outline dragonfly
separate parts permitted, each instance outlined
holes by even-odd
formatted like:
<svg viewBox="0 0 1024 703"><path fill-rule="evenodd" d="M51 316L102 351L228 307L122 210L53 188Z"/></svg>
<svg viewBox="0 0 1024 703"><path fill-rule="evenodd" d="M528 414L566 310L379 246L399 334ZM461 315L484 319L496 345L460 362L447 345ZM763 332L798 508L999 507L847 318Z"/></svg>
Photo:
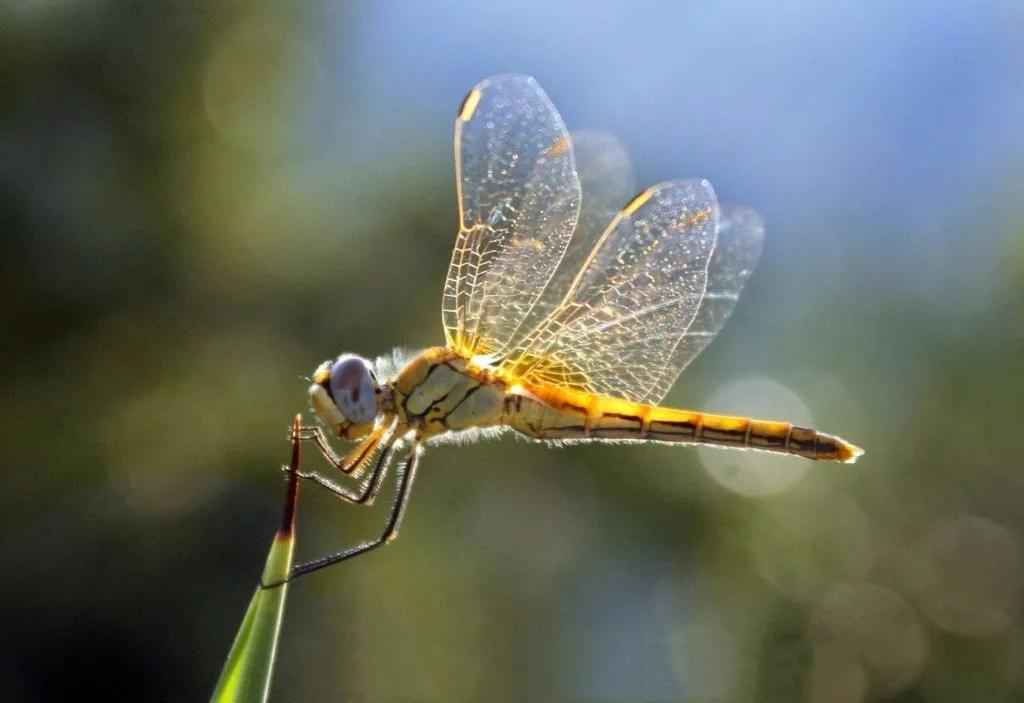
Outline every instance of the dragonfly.
<svg viewBox="0 0 1024 703"><path fill-rule="evenodd" d="M377 539L293 567L290 580L378 548L397 536L424 448L452 439L472 439L508 431L549 444L580 442L648 442L725 447L782 453L819 461L853 462L864 452L839 437L788 423L670 408L659 405L681 371L709 344L731 313L762 249L763 220L750 208L720 205L707 180L672 180L646 189L603 218L599 200L615 168L582 187L573 138L547 95L532 77L502 74L480 82L467 95L456 113L454 150L459 227L443 290L441 315L446 344L413 354L397 353L374 362L350 353L326 360L314 371L308 393L320 424L301 428L299 438L315 442L328 463L340 472L334 480L314 471L299 474L349 503L367 506L378 494L391 464L395 463L396 494L385 528ZM334 451L327 434L357 444L343 456Z"/></svg>

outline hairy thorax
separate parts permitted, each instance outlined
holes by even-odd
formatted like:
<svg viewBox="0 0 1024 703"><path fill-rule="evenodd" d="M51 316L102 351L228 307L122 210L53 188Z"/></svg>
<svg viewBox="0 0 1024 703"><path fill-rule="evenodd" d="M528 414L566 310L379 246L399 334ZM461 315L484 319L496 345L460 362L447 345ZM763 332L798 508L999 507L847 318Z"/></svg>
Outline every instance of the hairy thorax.
<svg viewBox="0 0 1024 703"><path fill-rule="evenodd" d="M450 432L496 427L503 424L505 413L506 384L487 369L478 367L449 349L440 347L427 350L409 362L392 383L393 402L399 423L416 433L418 437L424 440Z"/></svg>

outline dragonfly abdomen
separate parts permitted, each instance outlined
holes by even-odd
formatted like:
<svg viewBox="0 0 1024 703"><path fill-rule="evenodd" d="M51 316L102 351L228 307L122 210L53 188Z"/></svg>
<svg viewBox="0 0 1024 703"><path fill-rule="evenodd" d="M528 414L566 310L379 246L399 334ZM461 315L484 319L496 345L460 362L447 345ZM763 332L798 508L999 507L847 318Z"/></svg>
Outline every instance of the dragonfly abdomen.
<svg viewBox="0 0 1024 703"><path fill-rule="evenodd" d="M543 440L624 440L715 445L796 455L811 459L850 462L862 452L838 437L787 423L705 413L634 403L620 399L581 393L558 392L535 395L511 395L506 399L507 423L521 433Z"/></svg>
<svg viewBox="0 0 1024 703"><path fill-rule="evenodd" d="M851 462L863 452L839 438L813 429L796 426L791 423L686 411L653 406L650 411L649 438L656 441L684 442L750 449L795 455L815 460Z"/></svg>

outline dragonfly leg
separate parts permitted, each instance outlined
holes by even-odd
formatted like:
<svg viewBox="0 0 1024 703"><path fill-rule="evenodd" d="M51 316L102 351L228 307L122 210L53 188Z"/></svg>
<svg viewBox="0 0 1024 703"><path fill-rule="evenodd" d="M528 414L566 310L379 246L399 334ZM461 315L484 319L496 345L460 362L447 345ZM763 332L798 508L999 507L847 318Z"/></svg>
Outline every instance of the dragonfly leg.
<svg viewBox="0 0 1024 703"><path fill-rule="evenodd" d="M347 560L373 550L388 543L397 536L399 527L405 512L421 454L420 447L416 445L411 448L409 453L396 468L397 494L385 530L377 539L310 561L293 566L287 578L283 581L271 584L260 584L264 588L272 588L313 572Z"/></svg>
<svg viewBox="0 0 1024 703"><path fill-rule="evenodd" d="M329 443L321 427L317 426L302 426L299 431L299 439L304 441L313 440L324 457L327 462L339 468L343 462L343 458L336 453Z"/></svg>
<svg viewBox="0 0 1024 703"><path fill-rule="evenodd" d="M379 492L395 450L394 444L388 443L381 451L369 479L357 490L340 485L316 472L296 472L299 478L313 482L332 493L340 499L353 504L362 505L372 505ZM291 470L287 467L282 467L286 470Z"/></svg>
<svg viewBox="0 0 1024 703"><path fill-rule="evenodd" d="M355 449L343 456L335 452L322 428L318 426L304 426L299 429L299 439L304 441L313 440L326 461L335 468L348 475L356 477L362 474L377 450L384 446L393 429L385 423L381 425L360 442Z"/></svg>

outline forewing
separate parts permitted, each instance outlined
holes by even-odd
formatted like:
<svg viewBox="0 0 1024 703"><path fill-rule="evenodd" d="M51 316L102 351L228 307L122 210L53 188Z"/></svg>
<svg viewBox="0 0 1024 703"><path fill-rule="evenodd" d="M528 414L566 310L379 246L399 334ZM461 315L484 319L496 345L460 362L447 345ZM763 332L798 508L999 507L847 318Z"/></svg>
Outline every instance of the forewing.
<svg viewBox="0 0 1024 703"><path fill-rule="evenodd" d="M561 117L534 78L516 75L491 77L474 87L460 109L455 128L455 164L460 216L460 226L444 290L442 314L447 343L468 356L501 354L526 330L521 328L562 257L576 225L581 197L572 144Z"/></svg>
<svg viewBox="0 0 1024 703"><path fill-rule="evenodd" d="M659 402L681 368L678 348L702 304L720 219L719 207L713 190L706 180L684 180L664 183L642 192L617 214L590 253L559 306L500 364L499 369L513 378L600 393L648 403Z"/></svg>

